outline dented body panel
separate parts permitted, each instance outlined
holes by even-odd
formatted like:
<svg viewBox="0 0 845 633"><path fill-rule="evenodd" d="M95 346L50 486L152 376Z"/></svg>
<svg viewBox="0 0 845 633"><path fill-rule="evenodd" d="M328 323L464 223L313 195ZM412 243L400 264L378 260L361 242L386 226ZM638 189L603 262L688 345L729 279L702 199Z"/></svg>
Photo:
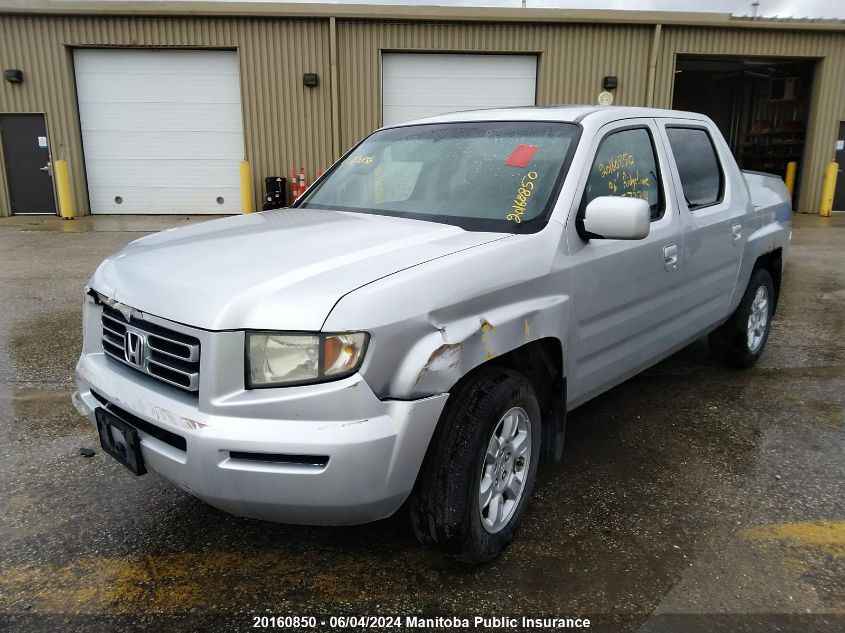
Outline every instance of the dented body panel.
<svg viewBox="0 0 845 633"><path fill-rule="evenodd" d="M448 391L460 378L479 365L533 341L547 337L560 340L568 325L570 306L570 271L562 265L565 259L559 251L563 227L554 223L538 234L510 236L479 249L469 249L425 266L413 267L369 284L341 298L325 323L326 330L366 328L371 334L370 350L361 371L375 392L383 397L414 398ZM373 312L372 305L380 305L384 308Z"/></svg>
<svg viewBox="0 0 845 633"><path fill-rule="evenodd" d="M576 407L717 327L733 313L761 256L783 257L789 238L791 204L782 183L769 175L741 174L713 123L701 115L648 109L579 107L514 109L450 114L428 120L437 123L473 121L563 121L579 125L581 134L567 174L551 204L547 223L533 233L475 231L435 222L333 210L289 209L224 219L140 239L104 262L93 275L84 310L84 346L78 366L75 407L94 421L94 409L110 406L182 438L183 451L140 428L141 450L148 467L215 506L237 514L293 523L346 524L374 520L392 514L409 495L452 386L481 365L513 358L536 344L550 342L563 353L555 380L563 410ZM634 126L650 131L662 188L663 211L643 240L585 239L576 222L596 149L607 134ZM250 389L246 380L245 341L249 330L312 332L366 332L369 338L362 364L353 375L320 384ZM201 348L198 392L191 395L106 357L101 340L103 305L119 310L124 316L197 340ZM690 125L709 130L725 173L720 203L692 211L686 203L665 126ZM272 460L293 457L307 464Z"/></svg>

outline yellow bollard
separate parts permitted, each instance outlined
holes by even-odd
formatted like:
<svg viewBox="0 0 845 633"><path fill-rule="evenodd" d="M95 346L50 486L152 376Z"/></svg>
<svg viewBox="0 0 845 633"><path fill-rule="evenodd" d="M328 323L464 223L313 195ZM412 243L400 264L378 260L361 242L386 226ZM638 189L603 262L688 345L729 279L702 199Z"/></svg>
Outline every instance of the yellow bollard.
<svg viewBox="0 0 845 633"><path fill-rule="evenodd" d="M55 177L55 182L58 196L59 212L62 219L71 220L75 218L75 210L68 166L66 160L55 160L53 166Z"/></svg>
<svg viewBox="0 0 845 633"><path fill-rule="evenodd" d="M794 195L794 188L797 170L797 162L793 161L787 163L785 177L784 179L785 185L791 197Z"/></svg>
<svg viewBox="0 0 845 633"><path fill-rule="evenodd" d="M819 214L826 217L831 215L839 165L834 162L827 164L825 172L822 189L822 193Z"/></svg>
<svg viewBox="0 0 845 633"><path fill-rule="evenodd" d="M242 211L244 214L251 213L255 211L249 162L244 160L240 164L240 178L242 206Z"/></svg>

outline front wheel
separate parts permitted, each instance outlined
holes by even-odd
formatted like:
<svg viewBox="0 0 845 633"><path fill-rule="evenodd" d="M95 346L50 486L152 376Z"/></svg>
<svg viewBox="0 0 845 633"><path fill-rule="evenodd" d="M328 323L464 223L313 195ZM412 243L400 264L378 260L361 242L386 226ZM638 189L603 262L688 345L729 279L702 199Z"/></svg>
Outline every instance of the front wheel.
<svg viewBox="0 0 845 633"><path fill-rule="evenodd" d="M481 563L492 559L508 546L516 534L535 480L540 448L540 409L532 386L522 375L507 369L492 367L483 369L460 385L451 395L442 416L410 501L411 520L417 538L424 544L444 551L455 559L469 563Z"/></svg>
<svg viewBox="0 0 845 633"><path fill-rule="evenodd" d="M774 286L771 276L767 270L760 268L753 272L749 284L737 309L728 321L711 333L709 339L711 348L717 357L729 364L738 367L749 367L755 364L762 353L768 337L774 310Z"/></svg>

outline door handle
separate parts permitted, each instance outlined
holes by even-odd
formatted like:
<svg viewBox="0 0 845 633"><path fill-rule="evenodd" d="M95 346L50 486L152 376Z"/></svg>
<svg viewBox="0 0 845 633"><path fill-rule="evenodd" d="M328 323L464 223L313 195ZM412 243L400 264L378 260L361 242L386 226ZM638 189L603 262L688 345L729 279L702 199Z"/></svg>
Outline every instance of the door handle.
<svg viewBox="0 0 845 633"><path fill-rule="evenodd" d="M51 163L49 161L46 165L40 168L39 169L49 175L52 175L51 167Z"/></svg>
<svg viewBox="0 0 845 633"><path fill-rule="evenodd" d="M671 271L677 269L678 251L677 244L670 244L663 247L664 262L664 266L667 271Z"/></svg>
<svg viewBox="0 0 845 633"><path fill-rule="evenodd" d="M733 238L734 242L738 241L742 235L742 224L734 224L732 227Z"/></svg>

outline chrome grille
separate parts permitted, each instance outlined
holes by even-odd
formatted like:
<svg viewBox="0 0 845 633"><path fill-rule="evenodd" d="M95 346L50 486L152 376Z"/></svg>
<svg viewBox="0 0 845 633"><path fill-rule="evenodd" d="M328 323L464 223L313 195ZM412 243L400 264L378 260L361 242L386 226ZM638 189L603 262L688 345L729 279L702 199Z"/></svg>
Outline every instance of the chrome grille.
<svg viewBox="0 0 845 633"><path fill-rule="evenodd" d="M190 392L198 392L199 376L200 343L198 339L148 322L135 319L129 320L120 312L103 304L102 320L102 347L107 356L152 377Z"/></svg>

